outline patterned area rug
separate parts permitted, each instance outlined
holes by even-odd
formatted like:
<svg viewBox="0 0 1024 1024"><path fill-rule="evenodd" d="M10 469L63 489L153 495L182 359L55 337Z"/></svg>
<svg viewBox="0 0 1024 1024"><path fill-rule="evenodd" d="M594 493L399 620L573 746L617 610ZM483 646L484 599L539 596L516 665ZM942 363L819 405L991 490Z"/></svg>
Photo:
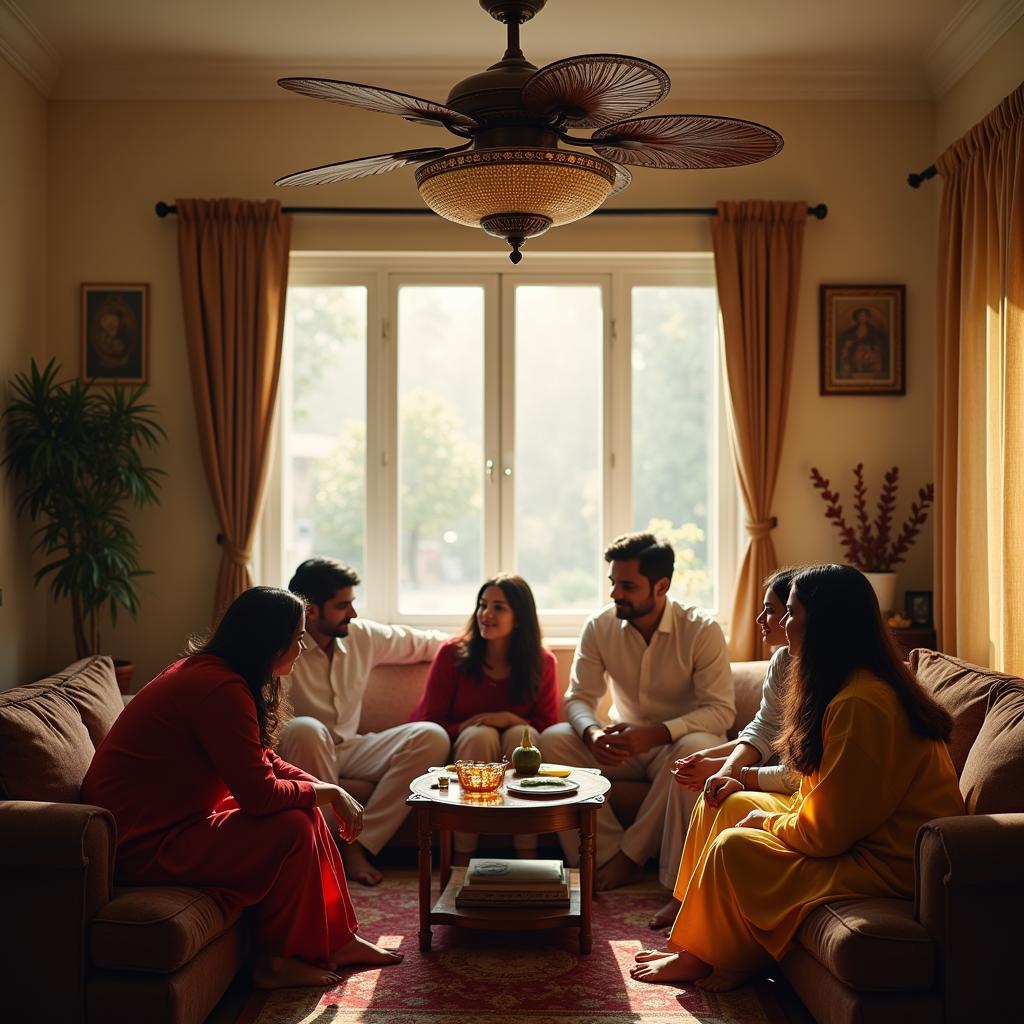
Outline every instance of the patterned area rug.
<svg viewBox="0 0 1024 1024"><path fill-rule="evenodd" d="M389 879L379 889L354 888L353 894L363 936L405 952L405 961L397 967L356 970L333 990L295 989L253 994L237 1024L476 1024L784 1024L787 1018L767 981L724 994L705 993L695 986L641 983L629 978L634 952L657 943L658 935L645 925L664 900L664 890L642 885L603 894L594 900L594 951L586 957L578 954L575 931L495 933L433 925L433 950L428 955L418 952L417 897L414 879Z"/></svg>

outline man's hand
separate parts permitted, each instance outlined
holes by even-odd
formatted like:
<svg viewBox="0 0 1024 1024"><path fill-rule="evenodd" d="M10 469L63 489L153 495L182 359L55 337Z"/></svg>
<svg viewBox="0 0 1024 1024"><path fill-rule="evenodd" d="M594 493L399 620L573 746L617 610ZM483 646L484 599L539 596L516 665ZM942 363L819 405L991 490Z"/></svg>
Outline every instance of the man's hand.
<svg viewBox="0 0 1024 1024"><path fill-rule="evenodd" d="M472 716L459 724L458 729L460 733L465 729L474 726L488 726L498 729L504 729L516 726L525 726L529 724L526 720L510 712L504 711L496 711L494 712L483 712Z"/></svg>
<svg viewBox="0 0 1024 1024"><path fill-rule="evenodd" d="M611 727L605 728L596 725L588 727L584 734L584 744L590 749L598 763L607 766L614 766L622 763L631 756L628 748L619 736L610 732Z"/></svg>
<svg viewBox="0 0 1024 1024"><path fill-rule="evenodd" d="M640 725L629 723L613 723L601 729L590 727L595 730L593 739L590 745L596 759L603 764L620 764L632 756L644 753L655 747L669 742L670 736L667 728L663 725Z"/></svg>
<svg viewBox="0 0 1024 1024"><path fill-rule="evenodd" d="M766 818L770 816L771 812L757 809L753 809L742 819L738 822L735 827L763 830L763 824Z"/></svg>
<svg viewBox="0 0 1024 1024"><path fill-rule="evenodd" d="M671 773L677 783L692 791L697 792L703 789L705 784L710 777L718 772L725 763L726 758L710 757L699 751L675 761Z"/></svg>

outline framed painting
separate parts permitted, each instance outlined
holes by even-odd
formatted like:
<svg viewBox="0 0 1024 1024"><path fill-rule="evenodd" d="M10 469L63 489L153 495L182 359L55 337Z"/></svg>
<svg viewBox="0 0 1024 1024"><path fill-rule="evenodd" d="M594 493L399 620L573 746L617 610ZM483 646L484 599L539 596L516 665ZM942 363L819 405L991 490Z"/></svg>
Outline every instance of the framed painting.
<svg viewBox="0 0 1024 1024"><path fill-rule="evenodd" d="M913 626L920 628L924 627L931 628L933 624L933 591L905 591L905 611Z"/></svg>
<svg viewBox="0 0 1024 1024"><path fill-rule="evenodd" d="M84 379L104 383L142 384L147 382L148 364L147 353L148 284L98 284L86 283L81 285L81 375Z"/></svg>
<svg viewBox="0 0 1024 1024"><path fill-rule="evenodd" d="M820 393L824 395L905 395L905 285L844 285L822 284L820 290Z"/></svg>

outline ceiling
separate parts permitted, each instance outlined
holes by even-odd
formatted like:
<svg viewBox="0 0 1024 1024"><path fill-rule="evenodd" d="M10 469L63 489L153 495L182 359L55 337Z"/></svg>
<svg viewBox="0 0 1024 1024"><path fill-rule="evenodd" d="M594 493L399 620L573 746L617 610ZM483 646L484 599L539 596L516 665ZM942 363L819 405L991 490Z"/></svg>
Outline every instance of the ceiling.
<svg viewBox="0 0 1024 1024"><path fill-rule="evenodd" d="M443 100L451 83L500 59L505 31L472 0L59 0L0 0L0 53L46 95L57 99L286 98L273 84L283 75L320 75L383 85ZM522 29L523 51L535 65L581 53L618 52L649 58L665 67L674 81L673 95L702 97L935 99L945 93L1024 13L1023 0L645 0L549 0L545 9Z"/></svg>

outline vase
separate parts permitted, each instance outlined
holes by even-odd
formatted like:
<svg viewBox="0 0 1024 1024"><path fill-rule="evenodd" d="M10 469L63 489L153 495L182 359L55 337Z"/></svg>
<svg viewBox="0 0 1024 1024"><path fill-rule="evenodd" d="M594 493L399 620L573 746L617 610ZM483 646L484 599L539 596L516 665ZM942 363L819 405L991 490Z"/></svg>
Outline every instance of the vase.
<svg viewBox="0 0 1024 1024"><path fill-rule="evenodd" d="M895 608L896 572L888 571L886 572L865 572L864 574L870 583L876 595L881 610L883 614L891 613Z"/></svg>

